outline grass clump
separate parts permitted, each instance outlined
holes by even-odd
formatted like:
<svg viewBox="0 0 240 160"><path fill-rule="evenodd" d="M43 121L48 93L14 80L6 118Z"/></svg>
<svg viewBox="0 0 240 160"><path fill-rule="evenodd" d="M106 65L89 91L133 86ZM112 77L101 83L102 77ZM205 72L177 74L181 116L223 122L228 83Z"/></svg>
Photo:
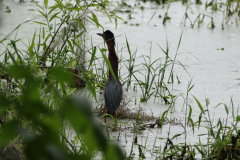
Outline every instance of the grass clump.
<svg viewBox="0 0 240 160"><path fill-rule="evenodd" d="M89 97L93 97L96 102L98 97L106 83L106 74L107 62L105 54L108 51L104 48L99 48L105 59L95 57L98 47L94 46L87 50L85 44L87 29L86 21L90 21L97 27L103 28L94 12L99 9L105 13L109 19L115 18L115 22L120 18L114 15L110 15L106 10L108 4L107 0L102 3L94 2L85 6L78 1L74 4L56 0L55 6L48 6L48 1L44 1L44 6L39 6L39 12L46 18L46 22L38 22L42 27L39 34L35 33L25 51L21 51L17 48L20 39L10 39L10 34L0 40L1 44L8 43L5 47L4 58L0 65L1 86L0 105L0 158L5 159L90 159L98 158L107 159L127 159L118 145L109 142L107 137L94 119L89 102L81 96L75 98L75 91L83 85L87 88ZM184 100L185 118L184 123L177 123L172 120L172 114L175 108L176 95L172 95L166 83L174 83L176 78L180 84L178 77L173 74L176 63L186 70L185 66L176 59L182 36L181 34L174 59L170 59L168 40L166 50L160 47L164 54L164 62L160 63L160 59L151 60L152 45L151 43L149 56L143 56L137 57L137 49L133 53L126 37L126 46L130 59L121 59L120 63L127 68L126 77L121 76L124 86L129 90L132 84L134 92L140 90L141 94L140 102L147 102L153 95L155 99L159 98L164 102L169 105L159 118L147 114L139 109L136 113L128 107L128 103L123 102L118 111L118 118L133 119L137 122L131 128L135 135L133 145L137 146L140 158L145 158L148 151L157 158L170 159L195 159L197 154L201 154L202 158L211 159L239 159L239 131L237 127L239 120L239 115L235 115L232 104L232 111L233 122L227 124L228 120L224 121L220 119L214 124L209 112L209 100L206 100L206 107L202 105L197 98L193 97L199 109L199 118L196 122L192 117L193 107L189 102L189 93L194 86L190 80L187 90L187 94ZM148 137L144 145L138 144L137 135L147 128L162 128L165 124L169 124L168 136L163 149L159 147L157 152L149 151L146 145ZM188 135L187 128L191 127L193 133L201 127L207 128L208 141L204 145L199 138L199 144L193 146L187 141ZM170 138L171 126L180 124L185 132L177 133ZM182 134L186 140L181 144L177 144L173 141ZM105 107L101 106L94 111L99 115L103 115ZM85 53L90 52L91 56L89 62L85 58ZM229 108L224 104L220 104L215 107L223 106L229 115ZM143 58L143 63L136 65L138 58ZM169 76L165 82L168 66L170 70ZM72 132L75 137L69 137L67 132ZM59 22L54 27L53 20ZM15 143L21 138L22 143ZM152 123L145 123L145 121L155 121ZM102 65L98 69L97 62ZM213 18L211 27L214 28ZM132 150L129 157L133 157ZM201 21L199 16L196 21ZM94 10L88 10L91 6ZM18 30L20 24L14 31ZM143 76L142 80L139 75Z"/></svg>
<svg viewBox="0 0 240 160"><path fill-rule="evenodd" d="M118 145L108 142L106 137L93 118L90 103L82 95L75 98L74 94L80 82L84 81L92 96L96 98L95 85L91 80L95 77L91 70L86 72L85 63L85 48L84 43L87 30L86 20L91 21L97 27L102 27L99 23L97 17L93 12L103 9L103 11L108 4L107 0L102 3L94 2L88 4L77 1L75 3L56 0L54 6L48 6L48 1L46 0L43 6L38 5L40 14L45 17L45 22L34 21L42 26L38 35L36 31L27 46L25 51L18 50L18 46L21 41L18 39L11 40L11 36L22 24L16 27L11 33L0 40L0 44L7 49L1 54L5 56L0 64L1 68L0 73L1 77L0 86L0 101L1 105L0 110L0 157L4 159L63 159L91 159L98 157L105 159L126 159ZM16 139L22 139L21 143L11 143ZM68 134L69 130L76 135L72 138ZM105 13L110 19L115 17L115 15L109 15L107 11ZM94 11L89 9L95 7ZM91 17L86 15L91 13ZM54 19L57 23L53 23Z"/></svg>

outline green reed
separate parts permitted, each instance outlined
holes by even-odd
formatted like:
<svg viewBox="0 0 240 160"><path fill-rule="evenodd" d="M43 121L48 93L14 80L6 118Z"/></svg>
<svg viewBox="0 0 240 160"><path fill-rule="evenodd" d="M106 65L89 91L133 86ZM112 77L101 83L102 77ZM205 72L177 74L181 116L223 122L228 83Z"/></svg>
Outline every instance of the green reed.
<svg viewBox="0 0 240 160"><path fill-rule="evenodd" d="M17 149L22 150L24 155L28 159L60 159L80 159L91 159L96 157L96 153L101 152L103 159L126 159L118 145L109 142L94 119L91 112L91 106L85 97L79 96L75 97L76 85L75 80L79 78L85 82L90 94L96 99L96 89L99 83L93 80L96 76L93 71L96 60L95 56L97 47L94 47L86 51L82 37L86 31L83 21L84 18L89 18L97 27L101 26L98 21L96 15L88 8L92 6L106 7L106 3L92 3L87 6L81 6L82 4L73 5L70 1L66 4L61 0L56 0L54 6L48 6L48 1L44 0L44 6L38 6L40 14L45 17L46 22L34 22L41 25L39 33L34 33L28 44L24 44L27 48L23 51L17 49L21 39L11 39L10 35L17 30L21 25L17 26L9 35L0 40L0 44L7 48L0 54L5 56L0 64L1 68L0 73L2 81L0 83L0 90L1 94L0 99L1 103L0 116L0 148L1 158L5 159L2 154L12 142L16 145ZM81 61L87 52L91 52L91 58L89 62L88 72ZM118 18L114 15L109 15L106 10L105 14L109 18ZM68 134L70 129L75 136L71 139ZM92 17L83 17L88 13L92 13ZM60 10L62 14L61 18L58 15ZM53 23L53 19L60 23ZM84 10L83 14L77 14ZM68 27L74 23L74 27ZM77 30L77 26L82 29ZM8 44L3 44L8 41Z"/></svg>
<svg viewBox="0 0 240 160"><path fill-rule="evenodd" d="M126 79L124 83L124 84L127 83L127 91L129 87L130 86L132 81L132 77L134 73L134 68L138 66L136 65L135 64L136 58L137 48L136 51L133 53L132 54L128 41L126 37L126 43L129 55L129 59L125 61L129 63L128 64L127 66L124 62L126 69L127 67L128 73L128 74L125 79Z"/></svg>
<svg viewBox="0 0 240 160"><path fill-rule="evenodd" d="M138 70L136 71L144 77L144 81L136 77L136 76L134 73L133 75L137 83L137 85L139 85L142 92L142 96L140 100L140 102L144 102L148 100L155 92L156 91L152 91L152 89L154 82L155 78L157 75L155 74L156 70L156 68L154 68L155 63L159 60L157 58L155 61L151 62L151 52L152 44L150 47L150 56L140 56L143 58L144 62L143 64L144 70Z"/></svg>

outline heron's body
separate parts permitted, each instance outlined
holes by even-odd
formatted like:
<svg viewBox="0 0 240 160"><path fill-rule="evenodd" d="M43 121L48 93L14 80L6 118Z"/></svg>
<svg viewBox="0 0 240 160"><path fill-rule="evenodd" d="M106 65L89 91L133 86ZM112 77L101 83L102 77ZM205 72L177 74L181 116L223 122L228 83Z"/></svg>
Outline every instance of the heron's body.
<svg viewBox="0 0 240 160"><path fill-rule="evenodd" d="M107 113L115 116L116 122L117 120L117 110L119 107L120 103L122 99L122 85L118 77L118 58L115 51L115 45L114 34L110 31L108 30L103 33L104 34L98 33L98 35L102 36L106 43L108 47L109 55L108 53L108 58L109 60L115 76L116 80L114 79L112 74L109 69L109 75L107 84L105 88L104 99L105 97L105 104L107 111ZM105 121L106 123L106 118Z"/></svg>
<svg viewBox="0 0 240 160"><path fill-rule="evenodd" d="M105 104L107 109L107 113L112 115L114 116L116 112L119 107L122 97L122 87L120 82L117 78L117 84L115 80L115 78L114 80L113 78L109 80L105 88L105 92L104 94L105 100Z"/></svg>

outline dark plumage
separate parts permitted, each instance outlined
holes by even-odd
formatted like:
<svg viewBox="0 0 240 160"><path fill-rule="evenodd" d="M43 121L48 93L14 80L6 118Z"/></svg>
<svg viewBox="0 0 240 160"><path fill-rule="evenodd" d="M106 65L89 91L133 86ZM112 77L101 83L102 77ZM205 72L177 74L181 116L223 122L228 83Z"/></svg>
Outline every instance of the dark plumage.
<svg viewBox="0 0 240 160"><path fill-rule="evenodd" d="M112 41L114 44L115 47L115 40L114 35L110 30L106 30L102 35L102 33L98 33L96 34L103 37L105 41Z"/></svg>
<svg viewBox="0 0 240 160"><path fill-rule="evenodd" d="M107 113L112 115L114 116L120 104L122 97L122 87L120 82L117 78L117 84L116 82L113 78L109 80L105 88L105 92L104 94L105 100L105 104L107 109Z"/></svg>
<svg viewBox="0 0 240 160"><path fill-rule="evenodd" d="M116 54L114 46L115 46L115 42L114 35L110 30L106 30L103 34L101 33L96 33L101 36L102 36L106 43L108 47L109 55L108 53L108 58L111 64L114 74L116 78L116 82L112 75L110 71L109 72L109 77L108 82L105 88L105 94L104 92L105 101L105 105L107 109L107 113L113 115L115 115L115 119L117 120L117 110L119 107L120 103L122 99L122 85L118 78L118 58Z"/></svg>

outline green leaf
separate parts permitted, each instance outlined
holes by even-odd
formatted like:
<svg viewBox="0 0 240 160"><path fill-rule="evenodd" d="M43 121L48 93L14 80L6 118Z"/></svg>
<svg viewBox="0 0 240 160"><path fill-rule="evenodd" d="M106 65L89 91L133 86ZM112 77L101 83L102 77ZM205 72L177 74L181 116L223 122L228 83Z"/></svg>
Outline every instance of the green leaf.
<svg viewBox="0 0 240 160"><path fill-rule="evenodd" d="M60 88L64 96L65 95L66 95L65 89L65 85L63 81L59 81Z"/></svg>
<svg viewBox="0 0 240 160"><path fill-rule="evenodd" d="M50 12L49 10L48 15L52 14L50 13L52 12L59 7L55 6L51 6L50 8Z"/></svg>
<svg viewBox="0 0 240 160"><path fill-rule="evenodd" d="M171 141L172 140L177 137L181 136L183 134L176 134L172 137Z"/></svg>
<svg viewBox="0 0 240 160"><path fill-rule="evenodd" d="M152 19L156 13L156 10L151 17L147 24L149 24Z"/></svg>
<svg viewBox="0 0 240 160"><path fill-rule="evenodd" d="M17 65L17 63L14 57L11 52L7 49L8 53L10 56L14 64Z"/></svg>
<svg viewBox="0 0 240 160"><path fill-rule="evenodd" d="M31 56L32 56L33 49L35 44L34 41L35 43L35 39L36 33L34 33L34 34L31 45L28 49L30 57Z"/></svg>
<svg viewBox="0 0 240 160"><path fill-rule="evenodd" d="M95 83L96 85L103 88L106 87L100 83L96 82ZM102 90L97 87L97 88L100 92Z"/></svg>
<svg viewBox="0 0 240 160"><path fill-rule="evenodd" d="M86 30L86 29L84 25L80 20L81 19L75 19L73 20L77 20L78 24L84 29L85 32Z"/></svg>
<svg viewBox="0 0 240 160"><path fill-rule="evenodd" d="M57 15L61 12L58 12L56 13L52 16L51 17L49 20L50 23L56 16L57 18Z"/></svg>
<svg viewBox="0 0 240 160"><path fill-rule="evenodd" d="M96 15L93 13L92 14L93 20L99 29L99 27L100 25Z"/></svg>
<svg viewBox="0 0 240 160"><path fill-rule="evenodd" d="M45 38L45 29L43 25L43 31L42 34L44 40Z"/></svg>
<svg viewBox="0 0 240 160"><path fill-rule="evenodd" d="M236 121L239 122L240 120L240 115L237 115L236 117Z"/></svg>
<svg viewBox="0 0 240 160"><path fill-rule="evenodd" d="M117 29L117 18L115 18L115 29Z"/></svg>
<svg viewBox="0 0 240 160"><path fill-rule="evenodd" d="M189 93L194 86L193 84L188 90Z"/></svg>
<svg viewBox="0 0 240 160"><path fill-rule="evenodd" d="M194 131L195 125L191 117L189 120L191 122L193 133L194 135Z"/></svg>
<svg viewBox="0 0 240 160"><path fill-rule="evenodd" d="M63 86L63 82L70 84L68 85L72 85L74 84L73 80L72 73L65 69L61 68L60 68L54 67L56 68L53 68L49 70L49 74L54 77L59 81L62 83L61 86L62 84Z"/></svg>
<svg viewBox="0 0 240 160"><path fill-rule="evenodd" d="M44 0L44 4L47 9L48 4L48 0Z"/></svg>
<svg viewBox="0 0 240 160"><path fill-rule="evenodd" d="M45 23L40 22L36 21L32 21L35 23L41 24L42 25L46 25L47 27L47 24Z"/></svg>
<svg viewBox="0 0 240 160"><path fill-rule="evenodd" d="M110 62L106 56L103 52L101 52L103 57L106 62L113 77L115 81L116 83L117 81L115 75Z"/></svg>
<svg viewBox="0 0 240 160"><path fill-rule="evenodd" d="M56 1L59 6L60 7L65 8L64 4L59 0L55 0L55 3Z"/></svg>
<svg viewBox="0 0 240 160"><path fill-rule="evenodd" d="M71 40L70 42L68 38L67 41L67 42L70 48L71 52L75 53L74 52L73 46L71 42Z"/></svg>
<svg viewBox="0 0 240 160"><path fill-rule="evenodd" d="M11 143L9 142L17 135L16 131L17 133L17 127L19 127L19 126L18 122L14 121L10 121L10 122L6 124L8 125L3 126L3 128L1 130L1 139L0 144L1 146L4 145Z"/></svg>
<svg viewBox="0 0 240 160"><path fill-rule="evenodd" d="M111 17L110 16L107 11L103 8L101 9L103 9L105 13L108 17L111 23L112 23Z"/></svg>
<svg viewBox="0 0 240 160"><path fill-rule="evenodd" d="M16 47L16 45L15 41L11 40L11 43L19 59L21 64L23 63L21 56L20 56Z"/></svg>
<svg viewBox="0 0 240 160"><path fill-rule="evenodd" d="M87 84L87 86L91 92L96 101L97 101L95 88L95 84L94 81L91 83L88 78L85 72L80 68L80 69Z"/></svg>
<svg viewBox="0 0 240 160"><path fill-rule="evenodd" d="M235 124L231 123L233 128L237 134L239 131Z"/></svg>
<svg viewBox="0 0 240 160"><path fill-rule="evenodd" d="M191 118L192 112L192 108L190 104L189 107L190 111L189 109L188 122L187 122L188 124Z"/></svg>
<svg viewBox="0 0 240 160"><path fill-rule="evenodd" d="M162 128L165 116L168 112L168 110L167 110L162 114L161 119L161 130Z"/></svg>
<svg viewBox="0 0 240 160"><path fill-rule="evenodd" d="M84 32L83 30L82 32L75 36L77 37L75 37L76 39L82 36Z"/></svg>
<svg viewBox="0 0 240 160"><path fill-rule="evenodd" d="M201 104L197 99L197 98L193 96L199 107L199 109L200 109L202 114L205 114L205 112L202 105Z"/></svg>
<svg viewBox="0 0 240 160"><path fill-rule="evenodd" d="M200 127L200 125L202 117L202 111L199 116L199 120L197 121L198 123L198 130Z"/></svg>
<svg viewBox="0 0 240 160"><path fill-rule="evenodd" d="M196 144L195 148L199 151L200 154L201 152L201 155L205 155L205 152L202 151L202 147L201 150ZM204 149L204 151L205 151L205 150Z"/></svg>
<svg viewBox="0 0 240 160"><path fill-rule="evenodd" d="M207 97L205 101L206 101L206 107L207 105L207 108L210 103L209 99Z"/></svg>
<svg viewBox="0 0 240 160"><path fill-rule="evenodd" d="M45 40L46 43L47 41L50 37L51 35L49 33Z"/></svg>
<svg viewBox="0 0 240 160"><path fill-rule="evenodd" d="M108 50L104 48L103 48L99 50L102 52L106 52Z"/></svg>
<svg viewBox="0 0 240 160"><path fill-rule="evenodd" d="M12 65L7 68L7 70L8 74L12 76L16 79L24 78L30 81L34 79L33 78L29 71L26 67L27 66L22 65L14 64L16 65Z"/></svg>
<svg viewBox="0 0 240 160"><path fill-rule="evenodd" d="M123 21L124 21L124 19L120 17L116 16L117 18Z"/></svg>
<svg viewBox="0 0 240 160"><path fill-rule="evenodd" d="M131 52L127 38L126 37L126 41L128 52L130 56L131 59Z"/></svg>
<svg viewBox="0 0 240 160"><path fill-rule="evenodd" d="M223 104L225 108L226 113L229 114L229 112L228 108L226 104Z"/></svg>
<svg viewBox="0 0 240 160"><path fill-rule="evenodd" d="M92 52L91 61L90 59L89 69L92 64L95 57L96 51L96 47L94 47Z"/></svg>
<svg viewBox="0 0 240 160"><path fill-rule="evenodd" d="M44 8L42 8L39 4L35 2L36 5L44 11L45 11Z"/></svg>
<svg viewBox="0 0 240 160"><path fill-rule="evenodd" d="M39 12L40 13L46 18L47 18L47 15L43 13L43 12L38 9L37 9Z"/></svg>

